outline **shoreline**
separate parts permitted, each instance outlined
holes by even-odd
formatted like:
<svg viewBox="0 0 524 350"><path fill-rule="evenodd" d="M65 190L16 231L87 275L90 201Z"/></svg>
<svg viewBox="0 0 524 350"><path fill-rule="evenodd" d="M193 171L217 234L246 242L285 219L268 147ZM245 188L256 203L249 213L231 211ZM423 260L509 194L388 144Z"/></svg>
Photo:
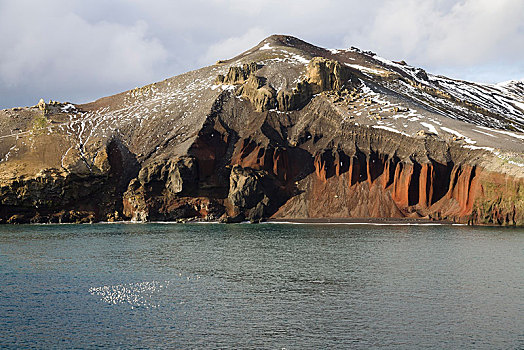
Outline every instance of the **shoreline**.
<svg viewBox="0 0 524 350"><path fill-rule="evenodd" d="M467 226L467 224L456 223L448 220L433 220L409 218L298 218L294 219L280 218L282 219L269 218L261 223L271 223L278 224L276 223L289 224L337 224L370 225L426 225L430 226L437 225L454 225Z"/></svg>
<svg viewBox="0 0 524 350"><path fill-rule="evenodd" d="M60 223L29 223L29 225L68 225L119 224L304 224L321 225L325 224L352 225L414 225L429 226L442 225L449 226L453 225L460 226L468 226L467 224L461 223L457 223L447 220L434 220L410 218L277 218L270 218L257 222L244 221L237 223L225 223L218 221L212 221L190 220L184 222L178 221L147 221L143 222L135 221L102 221L87 223L64 222Z"/></svg>
<svg viewBox="0 0 524 350"><path fill-rule="evenodd" d="M177 224L224 224L228 225L243 224L267 224L312 225L362 225L385 226L458 226L481 227L510 228L523 228L523 226L483 225L472 225L465 223L458 223L448 220L431 220L420 218L277 218L270 218L257 222L244 221L237 223L225 223L218 221L188 220L186 221L148 221L144 222L128 221L97 221L86 223L63 222L61 223L37 223L15 224L0 224L0 226L23 225L47 226L60 225L112 225L116 224L125 225L162 224L166 225Z"/></svg>

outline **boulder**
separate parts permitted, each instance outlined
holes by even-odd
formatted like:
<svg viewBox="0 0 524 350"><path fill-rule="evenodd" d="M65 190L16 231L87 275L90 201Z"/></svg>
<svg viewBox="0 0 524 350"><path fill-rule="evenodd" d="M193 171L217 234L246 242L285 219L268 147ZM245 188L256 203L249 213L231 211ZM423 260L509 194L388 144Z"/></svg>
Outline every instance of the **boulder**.
<svg viewBox="0 0 524 350"><path fill-rule="evenodd" d="M228 197L233 206L243 209L250 209L256 206L264 197L264 192L261 185L261 175L255 170L248 168L243 168L239 166L234 166L231 171L230 180L230 185Z"/></svg>
<svg viewBox="0 0 524 350"><path fill-rule="evenodd" d="M194 159L190 157L182 157L170 165L166 181L166 187L170 193L175 194L191 193L196 188L197 184L198 174L197 165Z"/></svg>
<svg viewBox="0 0 524 350"><path fill-rule="evenodd" d="M176 219L180 217L192 217L197 215L196 210L192 206L179 203L179 198L181 197L194 195L198 185L198 168L196 160L192 157L188 156L178 158L156 161L142 168L135 179L131 180L127 189L123 196L123 213L133 221L147 221L151 219L164 219L167 217L171 219ZM163 214L159 214L159 208L162 208Z"/></svg>
<svg viewBox="0 0 524 350"><path fill-rule="evenodd" d="M311 88L310 84L306 81L301 81L292 89L283 89L278 92L277 99L278 109L282 111L287 111L298 110L302 108L311 100L312 94Z"/></svg>
<svg viewBox="0 0 524 350"><path fill-rule="evenodd" d="M159 193L166 190L173 195L188 194L195 188L198 182L198 174L196 160L191 157L187 156L177 158L173 160L164 160L155 162L141 169L136 180L130 182L128 190L135 190L140 187L145 188L147 192Z"/></svg>
<svg viewBox="0 0 524 350"><path fill-rule="evenodd" d="M416 70L415 76L420 79L426 81L429 79L427 74L425 70L419 68L419 69Z"/></svg>
<svg viewBox="0 0 524 350"><path fill-rule="evenodd" d="M230 183L228 199L233 208L233 210L228 221L241 218L254 222L258 222L272 213L283 201L283 191L278 185L278 181L272 176L265 171L257 170L236 165L232 167L230 175Z"/></svg>
<svg viewBox="0 0 524 350"><path fill-rule="evenodd" d="M310 62L307 68L307 82L310 84L313 95L325 91L333 91L331 90L340 91L345 87L347 88L349 84L349 81L353 79L353 75L348 67L336 61L320 57L314 57Z"/></svg>
<svg viewBox="0 0 524 350"><path fill-rule="evenodd" d="M283 89L278 92L277 98L278 110L285 111L298 110L304 107L311 99L313 95L326 91L334 91L338 92L349 87L353 82L354 78L349 68L336 61L320 57L314 57L308 65L305 79L297 83L295 87L291 89Z"/></svg>
<svg viewBox="0 0 524 350"><path fill-rule="evenodd" d="M256 75L251 75L247 80L241 87L237 93L250 100L254 107L256 111L262 112L276 107L276 91L271 86L267 84L265 78L254 76Z"/></svg>
<svg viewBox="0 0 524 350"><path fill-rule="evenodd" d="M229 68L227 75L224 76L222 75L217 76L216 81L225 84L243 84L247 79L248 81L249 76L259 69L259 67L256 62L250 62L252 63L244 64L241 66L234 66Z"/></svg>

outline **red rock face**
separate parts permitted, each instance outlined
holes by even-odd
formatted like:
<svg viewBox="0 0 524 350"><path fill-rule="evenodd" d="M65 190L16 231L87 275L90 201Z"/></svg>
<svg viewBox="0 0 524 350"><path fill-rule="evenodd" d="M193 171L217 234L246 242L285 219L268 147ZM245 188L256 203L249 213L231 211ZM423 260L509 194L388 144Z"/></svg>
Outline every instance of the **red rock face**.
<svg viewBox="0 0 524 350"><path fill-rule="evenodd" d="M251 168L257 170L263 170L273 175L284 185L289 185L290 182L299 175L300 171L305 167L310 159L309 155L296 149L288 149L280 147L272 148L267 148L257 144L253 141L244 139L239 141L231 160L231 165L238 165L245 168Z"/></svg>
<svg viewBox="0 0 524 350"><path fill-rule="evenodd" d="M164 188L159 193L135 191L133 196L124 199L124 215L140 219L141 211L147 214L149 219L216 218L225 213L232 218L260 217L253 214L254 210L264 215L282 219L308 218L420 218L478 224L520 224L524 219L523 209L519 207L523 202L524 185L522 181L511 177L489 172L463 161L441 163L429 158L422 164L409 157L403 161L397 156L370 150L364 151L357 148L350 155L338 148L327 148L312 155L309 150L299 147L282 147L260 142L253 138L240 138L218 122L204 128L188 152L196 160L198 172L196 190L183 196L169 194ZM250 185L250 180L238 188L236 194L232 195L230 173L235 166L245 169L252 169L254 178L264 179L265 185ZM236 207L228 198L242 198L244 190L246 195L268 197L262 208L251 205L245 214L242 207ZM511 206L511 200L518 204Z"/></svg>
<svg viewBox="0 0 524 350"><path fill-rule="evenodd" d="M215 170L217 166L217 161L223 158L226 151L226 145L228 141L228 136L217 134L219 133L208 132L197 139L190 149L189 153L198 159L199 171L199 178L204 179L209 178L213 178L215 174Z"/></svg>
<svg viewBox="0 0 524 350"><path fill-rule="evenodd" d="M486 217L493 216L493 223L502 223L513 224L517 222L517 209L494 204L491 209L491 213L478 209L484 203L491 200L497 202L493 197L493 193L486 195L483 184L496 184L501 182L501 175L482 171L478 167L467 165L442 164L435 162L422 164L414 163L402 163L397 159L382 155L372 153L368 156L359 154L350 158L338 151L334 156L330 154L319 154L314 159L315 172L305 182L304 193L289 200L274 216L278 218L293 217L307 218L340 217L409 217L452 220L463 223L484 223ZM524 188L523 182L506 176L504 181L512 184L512 189L506 192L506 196L515 191L513 187Z"/></svg>

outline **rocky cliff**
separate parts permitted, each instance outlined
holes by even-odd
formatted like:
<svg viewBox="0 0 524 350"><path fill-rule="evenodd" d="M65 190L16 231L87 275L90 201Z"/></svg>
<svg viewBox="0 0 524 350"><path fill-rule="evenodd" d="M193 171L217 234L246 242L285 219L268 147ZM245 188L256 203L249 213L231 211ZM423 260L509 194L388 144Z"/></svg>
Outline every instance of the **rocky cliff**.
<svg viewBox="0 0 524 350"><path fill-rule="evenodd" d="M402 62L393 62L359 49L327 50L288 36L271 36L255 47L229 60L156 83L81 105L42 100L35 106L0 111L0 223L189 220L202 220L232 222L248 220L314 218L418 218L475 224L524 225L524 83L516 81L495 85L469 83L431 74Z"/></svg>

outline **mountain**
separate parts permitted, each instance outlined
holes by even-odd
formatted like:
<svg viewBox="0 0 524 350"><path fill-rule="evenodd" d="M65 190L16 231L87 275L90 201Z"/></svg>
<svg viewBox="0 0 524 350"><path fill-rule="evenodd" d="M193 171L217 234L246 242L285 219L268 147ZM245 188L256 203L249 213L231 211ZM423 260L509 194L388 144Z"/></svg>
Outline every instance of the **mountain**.
<svg viewBox="0 0 524 350"><path fill-rule="evenodd" d="M475 224L524 225L524 82L514 81L493 85L467 82L432 74L403 62L393 62L357 48L334 50L320 48L290 36L274 35L242 54L207 67L85 104L40 101L35 107L0 110L0 221L6 223L41 222L82 222L128 220L202 220L232 222L244 220L326 218L414 218Z"/></svg>

